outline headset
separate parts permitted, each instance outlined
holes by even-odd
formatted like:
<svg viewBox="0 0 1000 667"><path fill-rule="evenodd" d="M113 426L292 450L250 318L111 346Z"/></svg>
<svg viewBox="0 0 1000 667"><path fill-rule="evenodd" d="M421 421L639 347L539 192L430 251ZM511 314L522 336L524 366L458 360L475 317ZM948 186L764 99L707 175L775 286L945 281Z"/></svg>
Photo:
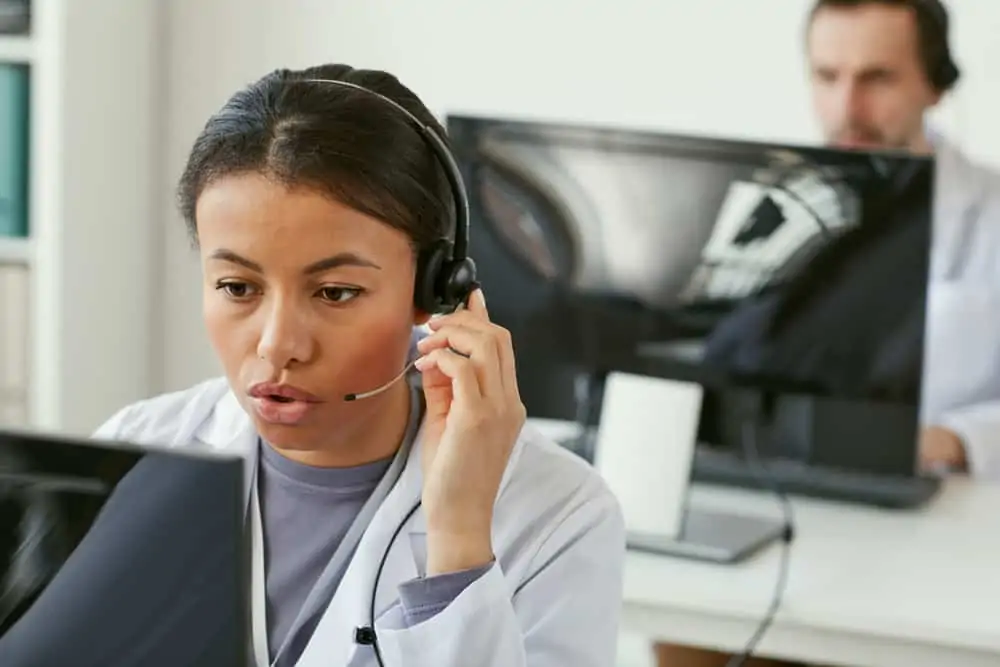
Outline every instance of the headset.
<svg viewBox="0 0 1000 667"><path fill-rule="evenodd" d="M358 84L334 79L306 78L295 82L330 85L361 92L397 110L417 129L435 155L447 178L454 199L455 215L452 238L442 238L419 251L414 288L414 306L425 313L434 314L453 312L467 304L469 296L479 287L475 262L468 254L470 219L470 207L468 194L458 164L444 140L434 128L423 122L398 102ZM345 394L344 400L349 402L375 396L383 392L405 377L415 362L415 358L401 370L399 374L384 384L369 391Z"/></svg>
<svg viewBox="0 0 1000 667"><path fill-rule="evenodd" d="M929 40L932 51L927 73L928 79L939 91L946 91L953 87L958 81L960 77L960 70L951 53L948 36L949 28L949 19L947 11L941 0L912 0L911 4L917 16L918 22L924 23L929 30Z"/></svg>
<svg viewBox="0 0 1000 667"><path fill-rule="evenodd" d="M458 164L444 140L434 128L418 119L415 115L396 101L363 86L342 80L311 78L295 80L297 82L330 85L361 92L394 108L406 118L420 133L434 153L445 174L451 189L455 207L455 223L452 238L445 237L420 250L414 288L414 306L426 313L435 314L453 311L467 302L469 296L478 286L475 263L468 255L470 216L469 199Z"/></svg>
<svg viewBox="0 0 1000 667"><path fill-rule="evenodd" d="M414 306L427 314L453 312L466 305L469 297L479 286L476 274L476 265L468 253L470 218L469 199L458 164L444 140L433 127L423 122L399 103L383 95L357 84L339 79L296 79L296 82L331 85L362 92L396 109L417 129L433 152L444 171L451 189L455 207L455 223L452 238L443 238L420 250L414 286ZM418 500L398 524L380 559L371 592L368 625L354 629L354 640L357 644L371 646L378 664L384 667L375 629L376 595L390 550L404 527L422 506ZM354 401L374 396L386 390L404 377L414 364L415 360L407 364L399 374L381 386L369 391L344 395L344 401Z"/></svg>

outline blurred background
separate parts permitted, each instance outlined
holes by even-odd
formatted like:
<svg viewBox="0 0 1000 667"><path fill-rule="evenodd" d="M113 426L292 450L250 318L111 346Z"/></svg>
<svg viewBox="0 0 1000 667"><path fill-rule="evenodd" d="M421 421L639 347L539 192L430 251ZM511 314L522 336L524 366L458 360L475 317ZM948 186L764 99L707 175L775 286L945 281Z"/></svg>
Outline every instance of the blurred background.
<svg viewBox="0 0 1000 667"><path fill-rule="evenodd" d="M0 196L13 217L0 230L3 374L0 392L5 416L85 433L118 407L136 398L187 386L218 371L201 331L197 265L172 196L189 146L207 118L237 89L273 69L336 61L394 72L438 113L466 113L813 144L820 140L809 105L802 41L809 0L724 0L594 3L549 2L428 0L423 3L248 0L94 0L83 4L59 0L32 0L30 33L0 36ZM938 127L973 158L1000 164L1000 94L991 63L1000 62L1000 4L955 0L950 3L956 58L964 65L963 80L938 112ZM0 13L14 16L24 0L2 0Z"/></svg>
<svg viewBox="0 0 1000 667"><path fill-rule="evenodd" d="M392 71L437 113L464 113L810 144L820 141L810 108L803 54L805 19L812 0L623 0L584 3L567 0L425 0L416 3L385 0L0 0L0 424L87 433L120 407L139 398L184 387L219 372L202 333L198 265L173 202L174 187L190 145L203 123L234 91L271 70L335 62ZM1000 86L996 85L1000 56L1000 2L950 0L952 44L964 78L937 113L936 126L971 157L1000 166ZM647 644L624 641L622 664L645 665Z"/></svg>

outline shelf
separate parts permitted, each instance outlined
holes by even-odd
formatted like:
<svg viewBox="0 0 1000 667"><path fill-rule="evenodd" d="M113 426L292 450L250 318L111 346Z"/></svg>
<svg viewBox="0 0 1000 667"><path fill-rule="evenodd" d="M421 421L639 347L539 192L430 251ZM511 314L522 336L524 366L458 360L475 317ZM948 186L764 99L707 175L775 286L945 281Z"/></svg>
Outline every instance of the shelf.
<svg viewBox="0 0 1000 667"><path fill-rule="evenodd" d="M32 257L32 245L30 239L24 238L6 237L0 236L0 264L30 264Z"/></svg>
<svg viewBox="0 0 1000 667"><path fill-rule="evenodd" d="M11 35L6 35L0 34L0 63L15 63L20 64L31 63L34 57L34 44L31 38L27 36Z"/></svg>

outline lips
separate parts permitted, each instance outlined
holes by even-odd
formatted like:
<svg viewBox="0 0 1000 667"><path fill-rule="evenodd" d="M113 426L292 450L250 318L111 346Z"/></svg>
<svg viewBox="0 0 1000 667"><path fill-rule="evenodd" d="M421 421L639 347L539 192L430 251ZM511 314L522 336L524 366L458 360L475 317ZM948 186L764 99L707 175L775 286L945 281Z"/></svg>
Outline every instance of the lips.
<svg viewBox="0 0 1000 667"><path fill-rule="evenodd" d="M315 409L321 401L317 396L291 385L274 383L258 383L251 387L247 394L253 399L254 410L261 419L268 423L284 425L295 425L306 419L311 411Z"/></svg>
<svg viewBox="0 0 1000 667"><path fill-rule="evenodd" d="M316 396L292 385L286 384L266 382L254 384L249 390L249 395L254 398L267 398L282 402L289 402L298 401L310 403L317 403L321 400Z"/></svg>

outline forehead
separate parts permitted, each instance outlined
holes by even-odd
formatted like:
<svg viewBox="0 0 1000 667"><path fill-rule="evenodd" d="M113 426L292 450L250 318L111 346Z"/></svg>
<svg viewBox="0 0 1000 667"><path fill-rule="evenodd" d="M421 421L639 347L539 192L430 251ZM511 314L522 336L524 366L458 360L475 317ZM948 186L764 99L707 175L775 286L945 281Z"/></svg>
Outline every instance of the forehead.
<svg viewBox="0 0 1000 667"><path fill-rule="evenodd" d="M353 209L314 189L305 187L290 187L259 174L252 173L223 177L205 188L197 202L196 217L199 241L202 248L223 247L262 259L271 257L294 261L298 260L309 261L318 254L349 251L360 253L370 257L379 256L383 257L409 251L410 246L407 235L377 219Z"/></svg>
<svg viewBox="0 0 1000 667"><path fill-rule="evenodd" d="M812 66L857 71L874 68L899 69L919 65L919 56L916 19L909 8L876 4L847 8L822 8L814 16L808 34L808 50Z"/></svg>

